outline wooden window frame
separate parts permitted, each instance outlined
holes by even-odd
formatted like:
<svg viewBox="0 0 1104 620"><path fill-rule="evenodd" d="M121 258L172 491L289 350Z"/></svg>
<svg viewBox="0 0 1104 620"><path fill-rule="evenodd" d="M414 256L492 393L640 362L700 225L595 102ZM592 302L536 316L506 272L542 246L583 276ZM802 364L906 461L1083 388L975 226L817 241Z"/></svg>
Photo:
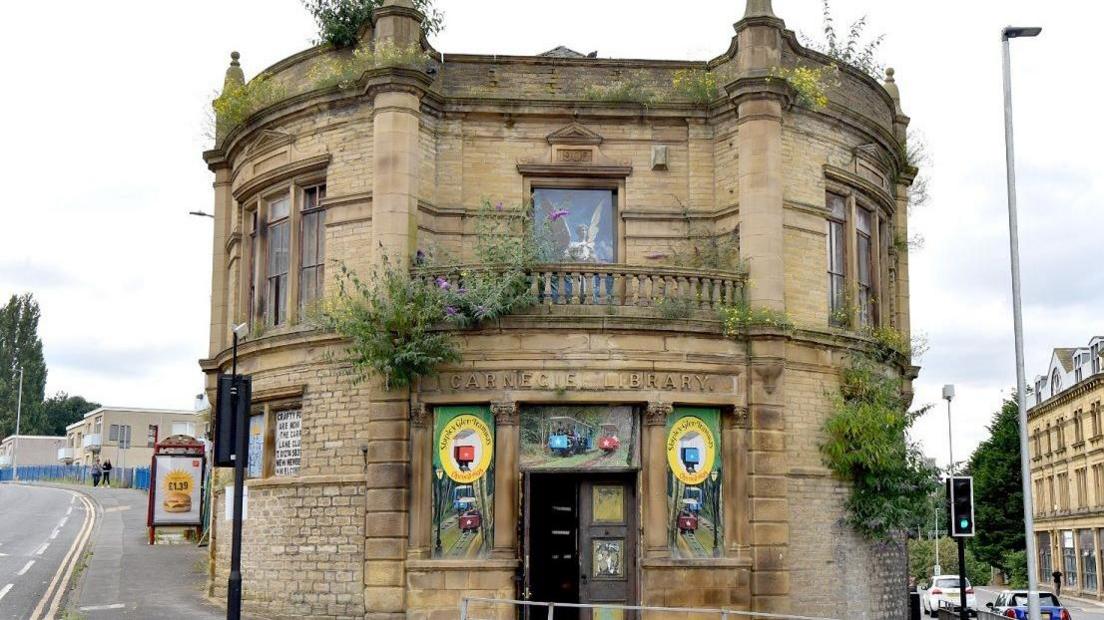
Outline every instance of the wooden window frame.
<svg viewBox="0 0 1104 620"><path fill-rule="evenodd" d="M301 186L298 190L301 194L298 218L299 222L297 240L299 251L299 259L296 264L298 269L297 296L298 311L301 317L307 310L307 304L322 298L324 294L325 270L325 241L326 209L324 205L327 187L324 181L318 184ZM316 262L307 265L305 252L308 229L304 221L313 216L317 216L317 228L315 232ZM315 294L311 297L304 296L303 282L309 269L315 279ZM313 207L308 206L307 194L312 190L316 192L315 203Z"/></svg>
<svg viewBox="0 0 1104 620"><path fill-rule="evenodd" d="M850 295L849 289L848 268L849 259L848 227L849 197L834 191L827 191L825 200L828 213L826 220L827 236L826 240L827 250L827 261L829 324L838 327L843 327L846 322L839 320L840 312L849 311L847 299ZM843 213L842 218L836 215L831 203L833 198L837 198L843 201ZM842 263L839 267L839 274L834 269L834 259L838 250L836 244L842 244ZM839 299L835 294L834 288L837 279L841 280ZM853 320L849 315L847 321Z"/></svg>
<svg viewBox="0 0 1104 620"><path fill-rule="evenodd" d="M884 310L884 301L890 297L889 288L889 234L893 226L892 215L879 205L878 201L872 199L850 185L830 179L826 181L825 202L826 221L840 223L838 218L832 216L832 209L828 206L829 194L846 198L845 209L844 236L846 295L850 300L848 321L853 328L890 326L890 313ZM870 321L863 321L864 313L860 303L859 264L859 238L862 234L858 228L859 208L870 214L870 231L868 235L870 242ZM829 279L829 324L836 326L831 297L831 266L827 270ZM830 237L826 243L831 244Z"/></svg>
<svg viewBox="0 0 1104 620"><path fill-rule="evenodd" d="M239 226L246 238L239 273L247 276L239 278L240 308L238 318L234 323L248 322L252 330L258 323L266 329L283 328L300 324L305 313L300 307L300 290L302 235L302 205L306 189L327 185L325 172L313 171L267 188L239 204ZM278 324L274 324L267 302L269 295L268 253L269 249L269 234L268 209L269 203L285 196L289 199L288 216L288 260L286 300L283 317ZM309 213L321 212L320 235L324 238L326 202L324 197ZM324 245L319 257L321 264L325 263Z"/></svg>

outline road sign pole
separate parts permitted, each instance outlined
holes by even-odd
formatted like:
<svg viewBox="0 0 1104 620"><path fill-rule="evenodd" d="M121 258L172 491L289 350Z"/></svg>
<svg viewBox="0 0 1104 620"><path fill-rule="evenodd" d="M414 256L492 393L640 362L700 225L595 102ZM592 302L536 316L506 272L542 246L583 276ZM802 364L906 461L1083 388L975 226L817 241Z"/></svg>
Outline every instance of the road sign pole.
<svg viewBox="0 0 1104 620"><path fill-rule="evenodd" d="M967 582L965 562L965 537L956 537L960 580L960 620L968 620L969 614L967 604Z"/></svg>

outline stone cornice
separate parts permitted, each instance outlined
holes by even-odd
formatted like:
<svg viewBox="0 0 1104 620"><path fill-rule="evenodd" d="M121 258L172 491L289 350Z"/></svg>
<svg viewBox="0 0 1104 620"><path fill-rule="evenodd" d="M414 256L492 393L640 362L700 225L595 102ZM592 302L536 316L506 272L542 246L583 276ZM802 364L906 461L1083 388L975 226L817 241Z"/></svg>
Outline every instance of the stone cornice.
<svg viewBox="0 0 1104 620"><path fill-rule="evenodd" d="M252 393L252 401L253 403L290 399L301 398L305 392L305 384L292 385L261 390Z"/></svg>
<svg viewBox="0 0 1104 620"><path fill-rule="evenodd" d="M406 92L418 96L423 96L433 83L433 79L423 71L402 67L382 67L367 71L364 75L365 85L363 93L369 96L373 96L379 92Z"/></svg>
<svg viewBox="0 0 1104 620"><path fill-rule="evenodd" d="M622 179L632 175L633 169L632 165L570 164L528 163L517 163L517 171L524 176L534 177L571 178L593 178Z"/></svg>
<svg viewBox="0 0 1104 620"><path fill-rule="evenodd" d="M260 191L269 186L290 180L297 176L319 171L327 167L332 159L331 155L327 153L289 163L257 176L244 183L233 193L235 200L242 202L246 201Z"/></svg>
<svg viewBox="0 0 1104 620"><path fill-rule="evenodd" d="M1104 384L1104 373L1098 373L1067 389L1035 406L1028 409L1027 414L1029 419L1051 412L1063 405L1068 404L1077 398L1101 388Z"/></svg>
<svg viewBox="0 0 1104 620"><path fill-rule="evenodd" d="M884 189L864 178L846 169L826 163L823 167L824 175L830 179L855 188L879 204L888 214L894 214L897 210L896 200Z"/></svg>
<svg viewBox="0 0 1104 620"><path fill-rule="evenodd" d="M729 97L737 106L746 101L760 99L770 99L779 101L783 109L788 109L794 98L794 89L784 80L764 74L753 76L743 76L724 86ZM745 120L742 115L739 120Z"/></svg>

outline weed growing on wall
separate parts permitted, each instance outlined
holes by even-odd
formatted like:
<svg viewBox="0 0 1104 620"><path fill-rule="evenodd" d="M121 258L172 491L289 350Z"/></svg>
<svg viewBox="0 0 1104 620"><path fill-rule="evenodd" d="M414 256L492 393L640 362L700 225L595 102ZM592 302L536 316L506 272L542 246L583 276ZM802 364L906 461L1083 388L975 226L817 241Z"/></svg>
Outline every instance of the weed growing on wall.
<svg viewBox="0 0 1104 620"><path fill-rule="evenodd" d="M666 95L653 81L651 77L646 71L638 70L625 75L618 79L596 84L590 84L585 87L583 94L584 98L590 101L632 103L641 104L645 106L661 102L666 99Z"/></svg>
<svg viewBox="0 0 1104 620"><path fill-rule="evenodd" d="M938 471L926 463L918 444L909 439L908 431L926 409L910 413L898 378L887 373L885 368L872 359L857 356L850 367L842 371L839 393L833 395L833 412L824 425L826 441L820 446L824 464L837 476L851 485L851 493L846 503L848 523L861 534L871 539L885 539L907 528L912 516L922 509L937 484Z"/></svg>
<svg viewBox="0 0 1104 620"><path fill-rule="evenodd" d="M746 333L750 328L761 327L780 329L786 331L794 330L794 324L790 318L785 312L764 308L755 308L742 303L722 308L720 312L720 318L723 324L724 334L729 337L739 337Z"/></svg>
<svg viewBox="0 0 1104 620"><path fill-rule="evenodd" d="M321 309L321 325L339 333L349 341L348 359L361 377L372 374L382 377L388 389L408 387L416 378L430 374L440 365L459 360L459 351L451 334L435 329L446 321L445 301L433 284L411 277L408 271L384 260L382 266L374 270L367 282L343 266L338 277L338 295Z"/></svg>

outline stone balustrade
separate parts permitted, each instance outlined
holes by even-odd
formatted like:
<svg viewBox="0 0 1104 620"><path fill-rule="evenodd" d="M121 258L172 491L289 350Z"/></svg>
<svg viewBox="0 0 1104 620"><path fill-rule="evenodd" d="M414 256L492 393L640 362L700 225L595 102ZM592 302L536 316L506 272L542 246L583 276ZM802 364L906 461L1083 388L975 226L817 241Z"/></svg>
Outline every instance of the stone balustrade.
<svg viewBox="0 0 1104 620"><path fill-rule="evenodd" d="M666 303L675 303L689 311L711 311L743 301L746 274L739 273L678 267L583 263L540 264L529 270L530 290L541 306L595 306L660 307ZM478 266L455 266L434 268L415 268L412 272L414 278L432 282L443 277L454 287L462 287L464 283L463 273L469 270L483 268Z"/></svg>

